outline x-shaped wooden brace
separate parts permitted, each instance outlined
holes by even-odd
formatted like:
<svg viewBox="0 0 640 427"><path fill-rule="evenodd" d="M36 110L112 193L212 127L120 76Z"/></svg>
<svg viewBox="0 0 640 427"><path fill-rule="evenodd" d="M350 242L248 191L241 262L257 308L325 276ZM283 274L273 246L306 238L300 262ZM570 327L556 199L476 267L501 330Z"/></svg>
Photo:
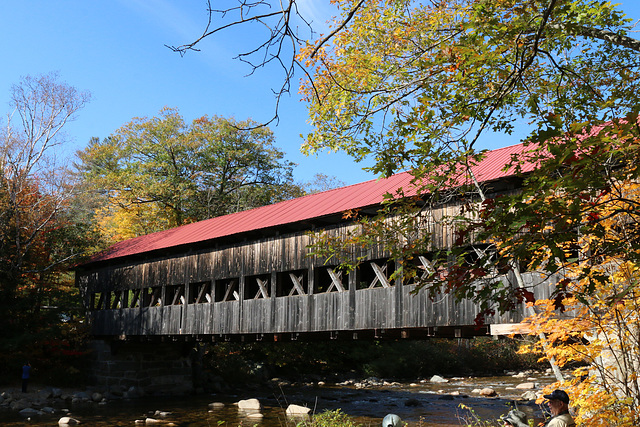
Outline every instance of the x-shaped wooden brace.
<svg viewBox="0 0 640 427"><path fill-rule="evenodd" d="M120 304L122 293L124 291L117 291L115 292L114 293L114 299L111 308L114 309L120 308Z"/></svg>
<svg viewBox="0 0 640 427"><path fill-rule="evenodd" d="M421 274L421 279L423 280L427 278L428 276L433 274L436 272L434 267L432 263L424 256L421 255L417 257L422 265L422 269L425 271Z"/></svg>
<svg viewBox="0 0 640 427"><path fill-rule="evenodd" d="M157 287L159 288L152 288L151 296L150 294L149 296L150 298L149 303L150 308L151 306L162 305L161 302L162 302L160 297L161 293L161 288Z"/></svg>
<svg viewBox="0 0 640 427"><path fill-rule="evenodd" d="M331 267L327 267L327 271L330 276L332 280L332 282L326 292L331 292L334 287L340 292L344 292L345 290L342 284L342 272L340 271L336 273Z"/></svg>
<svg viewBox="0 0 640 427"><path fill-rule="evenodd" d="M182 294L182 287L178 287L177 286L176 291L173 296L173 301L172 299L171 305L178 305L179 301L181 303L183 303L184 298Z"/></svg>
<svg viewBox="0 0 640 427"><path fill-rule="evenodd" d="M379 281L383 287L387 288L391 286L387 278L385 273L386 271L387 265L385 264L381 267L374 262L370 262L371 266L373 269L376 276L369 287L369 289L374 288Z"/></svg>
<svg viewBox="0 0 640 427"><path fill-rule="evenodd" d="M133 308L138 306L140 294L140 289L135 289L134 291L133 289L133 294L130 306L130 308Z"/></svg>
<svg viewBox="0 0 640 427"><path fill-rule="evenodd" d="M234 280L230 280L227 284L227 285L224 297L221 301L231 301L230 297L232 294L235 300L240 300L240 297L238 293L235 289L237 282Z"/></svg>
<svg viewBox="0 0 640 427"><path fill-rule="evenodd" d="M261 294L263 298L268 298L268 293L267 286L269 282L269 280L268 279L263 281L259 278L256 278L257 283L259 287L259 289L253 299L259 299Z"/></svg>
<svg viewBox="0 0 640 427"><path fill-rule="evenodd" d="M205 298L205 293L207 289L207 283L203 283L199 285L201 286L200 287L197 298L196 299L196 303L200 303L203 302L203 298ZM210 298L208 294L207 295L206 293L206 298L209 302Z"/></svg>
<svg viewBox="0 0 640 427"><path fill-rule="evenodd" d="M299 295L305 295L304 289L303 288L302 281L304 276L303 275L297 276L293 273L289 273L289 275L293 283L293 287L290 292L288 296L292 296L296 291Z"/></svg>

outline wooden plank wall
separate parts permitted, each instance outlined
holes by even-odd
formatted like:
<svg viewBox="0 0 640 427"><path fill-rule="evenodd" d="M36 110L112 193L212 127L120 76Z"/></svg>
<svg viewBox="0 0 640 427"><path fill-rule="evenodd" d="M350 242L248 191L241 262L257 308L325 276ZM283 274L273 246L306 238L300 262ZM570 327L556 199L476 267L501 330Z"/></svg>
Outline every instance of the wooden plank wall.
<svg viewBox="0 0 640 427"><path fill-rule="evenodd" d="M172 255L158 256L147 260L103 266L94 270L76 272L86 306L94 308L90 313L93 335L130 336L270 334L420 328L473 325L479 310L471 301L454 302L447 294L432 300L423 290L413 295L413 285L390 283L363 290L360 275L350 273L341 292L336 286L329 292L314 293L314 289L328 289L331 283L315 283L329 277L323 259L309 255L308 247L313 237L305 231ZM432 231L434 247L445 248L453 245L453 233L442 227L434 227ZM489 319L489 323L512 323L521 321L525 314L523 306L511 313ZM370 260L384 261L388 254L379 246L362 249L350 256L366 255ZM549 296L552 280L534 286L536 297ZM231 296L233 292L225 292L224 286L232 281L237 284L237 297L223 300L224 294ZM329 228L327 232L339 236L354 229L354 225ZM542 280L538 273L525 273L525 279L532 287ZM448 205L435 215L435 219L454 213L457 207ZM295 289L289 273L302 278L303 293ZM208 290L206 297L196 303L198 288ZM258 283L265 283L267 295L262 294ZM139 302L134 303L133 292L140 292ZM96 307L99 298L103 301ZM277 292L289 295L279 296Z"/></svg>

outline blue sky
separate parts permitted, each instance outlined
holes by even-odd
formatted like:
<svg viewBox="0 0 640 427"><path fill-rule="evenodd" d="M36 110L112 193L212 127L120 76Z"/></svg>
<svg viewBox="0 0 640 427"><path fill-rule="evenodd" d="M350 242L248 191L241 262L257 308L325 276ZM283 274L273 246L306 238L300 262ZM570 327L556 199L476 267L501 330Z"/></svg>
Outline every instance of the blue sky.
<svg viewBox="0 0 640 427"><path fill-rule="evenodd" d="M278 89L278 76L270 70L261 71L251 77L244 76L251 71L247 65L232 59L240 50L261 35L254 33L225 33L218 37L207 39L199 46L203 51L189 53L183 57L169 50L165 45L178 45L192 41L202 32L207 20L205 0L2 0L0 11L0 50L3 64L0 68L0 114L8 112L8 97L10 86L19 81L22 76L58 72L62 81L92 94L91 101L66 129L70 139L69 152L84 148L91 136L104 138L135 117L153 117L165 106L178 108L187 122L203 115L218 115L243 120L249 117L257 121L268 121L274 113L274 97L271 89ZM306 108L297 98L297 87L292 87L292 94L281 101L279 124L270 126L276 137L276 145L285 151L288 159L297 163L295 177L298 182L309 181L316 172L336 176L348 185L374 178L345 155L335 153L306 157L299 152L301 135L308 131ZM323 9L328 1L305 0L302 4L306 13L318 23L323 23ZM640 0L625 0L623 6L629 17L640 19ZM519 142L506 140L494 141L488 140L484 143L491 148Z"/></svg>

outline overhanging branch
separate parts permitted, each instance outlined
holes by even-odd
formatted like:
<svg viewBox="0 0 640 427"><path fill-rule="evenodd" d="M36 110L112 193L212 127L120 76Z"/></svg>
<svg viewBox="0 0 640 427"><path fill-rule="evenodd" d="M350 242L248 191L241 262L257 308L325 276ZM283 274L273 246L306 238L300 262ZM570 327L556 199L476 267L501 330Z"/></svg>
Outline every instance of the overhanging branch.
<svg viewBox="0 0 640 427"><path fill-rule="evenodd" d="M609 42L615 45L624 47L640 53L640 41L631 37L604 29L594 28L576 25L554 24L549 24L548 27L557 30L566 32L570 34L593 38Z"/></svg>

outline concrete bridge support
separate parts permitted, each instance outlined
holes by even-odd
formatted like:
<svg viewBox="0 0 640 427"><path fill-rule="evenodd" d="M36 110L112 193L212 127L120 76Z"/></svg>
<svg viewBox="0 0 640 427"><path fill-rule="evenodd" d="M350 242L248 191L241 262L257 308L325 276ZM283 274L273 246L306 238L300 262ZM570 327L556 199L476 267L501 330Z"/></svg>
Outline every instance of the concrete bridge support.
<svg viewBox="0 0 640 427"><path fill-rule="evenodd" d="M113 393L121 393L132 396L149 395L175 395L191 393L194 389L192 362L190 355L191 346L183 342L128 342L104 340L94 340L92 344L94 355L92 373L96 385L103 387Z"/></svg>

